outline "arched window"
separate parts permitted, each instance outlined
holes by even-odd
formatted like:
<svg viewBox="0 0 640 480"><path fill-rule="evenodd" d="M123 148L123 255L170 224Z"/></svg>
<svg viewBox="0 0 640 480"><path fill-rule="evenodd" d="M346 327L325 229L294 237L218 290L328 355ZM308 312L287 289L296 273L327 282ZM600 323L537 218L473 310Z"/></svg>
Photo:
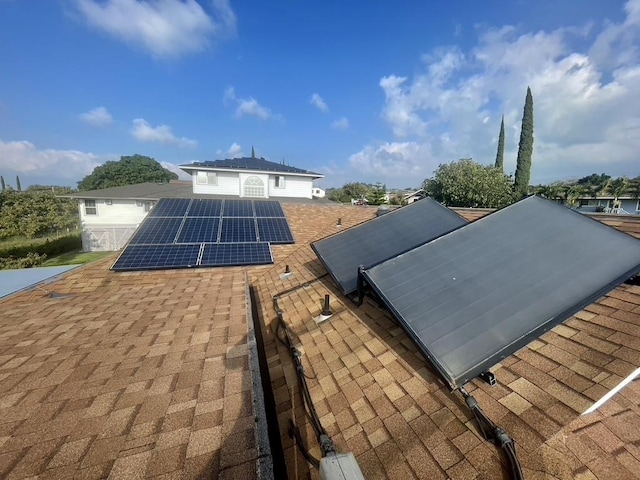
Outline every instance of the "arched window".
<svg viewBox="0 0 640 480"><path fill-rule="evenodd" d="M264 184L263 180L256 176L247 177L244 183L244 197L265 197Z"/></svg>

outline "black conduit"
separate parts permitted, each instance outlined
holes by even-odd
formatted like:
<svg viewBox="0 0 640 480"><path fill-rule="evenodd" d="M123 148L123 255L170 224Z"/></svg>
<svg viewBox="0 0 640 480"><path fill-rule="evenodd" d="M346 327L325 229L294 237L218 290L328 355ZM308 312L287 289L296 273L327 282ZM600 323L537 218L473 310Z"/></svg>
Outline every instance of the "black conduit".
<svg viewBox="0 0 640 480"><path fill-rule="evenodd" d="M467 405L471 410L485 439L504 450L510 464L511 476L514 480L524 480L523 473L517 455L514 441L507 433L504 429L494 424L481 409L476 399L472 396L462 387L459 389L462 394Z"/></svg>

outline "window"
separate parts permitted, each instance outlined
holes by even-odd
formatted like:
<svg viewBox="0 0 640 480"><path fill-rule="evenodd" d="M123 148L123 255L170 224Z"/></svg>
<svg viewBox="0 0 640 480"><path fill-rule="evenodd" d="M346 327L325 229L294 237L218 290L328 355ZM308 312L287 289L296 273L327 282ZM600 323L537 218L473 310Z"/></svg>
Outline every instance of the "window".
<svg viewBox="0 0 640 480"><path fill-rule="evenodd" d="M97 215L96 201L94 200L85 199L84 202L85 211L85 215Z"/></svg>
<svg viewBox="0 0 640 480"><path fill-rule="evenodd" d="M255 176L250 176L245 180L244 185L244 197L264 197L264 183L259 177Z"/></svg>
<svg viewBox="0 0 640 480"><path fill-rule="evenodd" d="M112 200L108 199L106 199L105 201L104 199L104 204L107 205L112 205Z"/></svg>
<svg viewBox="0 0 640 480"><path fill-rule="evenodd" d="M275 177L274 184L275 188L285 188L285 177L280 175L276 175Z"/></svg>
<svg viewBox="0 0 640 480"><path fill-rule="evenodd" d="M196 183L200 185L217 185L217 174L214 172L208 172L198 171L196 175Z"/></svg>

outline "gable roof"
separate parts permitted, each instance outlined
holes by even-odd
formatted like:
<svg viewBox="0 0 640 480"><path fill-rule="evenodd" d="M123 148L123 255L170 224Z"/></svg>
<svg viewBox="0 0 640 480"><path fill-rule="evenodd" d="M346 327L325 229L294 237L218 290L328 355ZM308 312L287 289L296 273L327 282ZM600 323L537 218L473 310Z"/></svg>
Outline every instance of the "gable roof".
<svg viewBox="0 0 640 480"><path fill-rule="evenodd" d="M306 176L312 176L315 178L322 178L324 175L307 170L266 160L263 158L244 157L230 159L200 162L196 162L186 165L179 165L185 171L200 169L214 170L247 171L255 171L275 173L296 174Z"/></svg>

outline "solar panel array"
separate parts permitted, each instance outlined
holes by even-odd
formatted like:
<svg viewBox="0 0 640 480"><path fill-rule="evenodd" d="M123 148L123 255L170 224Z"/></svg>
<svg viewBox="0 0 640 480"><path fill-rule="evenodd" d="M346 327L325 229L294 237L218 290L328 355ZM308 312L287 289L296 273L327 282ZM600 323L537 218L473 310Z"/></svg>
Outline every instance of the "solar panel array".
<svg viewBox="0 0 640 480"><path fill-rule="evenodd" d="M273 263L271 244L295 243L281 204L276 201L258 200L184 199L171 199L161 199L138 228L112 267L116 271L192 267L246 265Z"/></svg>
<svg viewBox="0 0 640 480"><path fill-rule="evenodd" d="M352 228L313 243L312 247L344 294L352 293L357 289L358 268L362 266L369 267L427 242L464 225L468 222L454 212L430 198L426 198Z"/></svg>
<svg viewBox="0 0 640 480"><path fill-rule="evenodd" d="M363 271L364 280L379 296L450 388L458 388L580 310L617 285L640 271L640 240L553 202L537 197L530 197Z"/></svg>

